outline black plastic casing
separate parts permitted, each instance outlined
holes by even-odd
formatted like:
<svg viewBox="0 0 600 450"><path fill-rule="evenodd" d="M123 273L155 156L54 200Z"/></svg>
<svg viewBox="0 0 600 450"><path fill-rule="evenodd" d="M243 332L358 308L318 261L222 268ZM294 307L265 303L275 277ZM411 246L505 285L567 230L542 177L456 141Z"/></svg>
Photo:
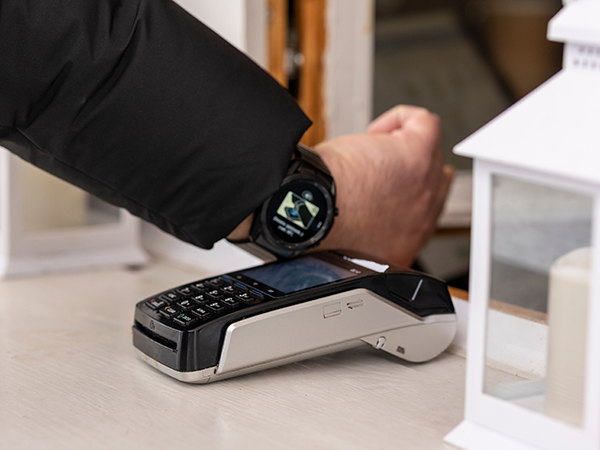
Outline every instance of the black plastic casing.
<svg viewBox="0 0 600 450"><path fill-rule="evenodd" d="M257 290L264 294L264 299L251 304L240 310L234 310L227 314L189 329L180 326L164 318L156 311L147 306L145 302L162 294L150 297L138 303L135 310L135 322L133 326L133 343L136 348L162 364L177 371L184 372L197 371L218 365L225 334L228 326L243 319L271 311L356 289L366 289L388 300L419 317L442 314L453 314L454 308L446 284L442 281L431 276L407 269L391 267L384 273L378 273L354 264L335 252L316 252L309 255L346 268L353 267L359 269L361 274L355 277L287 295L274 296L259 288ZM238 271L224 275L233 280L243 276ZM417 296L413 297L422 279Z"/></svg>

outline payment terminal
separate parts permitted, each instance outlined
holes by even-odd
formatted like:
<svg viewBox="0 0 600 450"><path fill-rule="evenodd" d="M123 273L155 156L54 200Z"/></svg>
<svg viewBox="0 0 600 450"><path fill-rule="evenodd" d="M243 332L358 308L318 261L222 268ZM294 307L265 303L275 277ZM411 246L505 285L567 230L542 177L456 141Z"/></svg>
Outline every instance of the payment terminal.
<svg viewBox="0 0 600 450"><path fill-rule="evenodd" d="M271 263L190 283L159 293L136 304L133 331L133 344L141 358L157 369L181 381L193 383L206 383L345 349L368 344L379 350L411 362L422 362L434 358L450 345L456 330L456 316L445 282L422 273L332 251L307 253L295 259Z"/></svg>

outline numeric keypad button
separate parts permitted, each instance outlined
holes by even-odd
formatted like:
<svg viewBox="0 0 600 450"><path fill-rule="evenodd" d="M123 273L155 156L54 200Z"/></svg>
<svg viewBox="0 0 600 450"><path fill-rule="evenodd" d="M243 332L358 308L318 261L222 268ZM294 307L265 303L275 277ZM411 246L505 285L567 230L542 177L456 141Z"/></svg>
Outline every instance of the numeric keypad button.
<svg viewBox="0 0 600 450"><path fill-rule="evenodd" d="M196 321L197 323L197 318L194 317L184 312L182 312L173 317L173 321L178 324L184 327L189 327L195 323Z"/></svg>
<svg viewBox="0 0 600 450"><path fill-rule="evenodd" d="M238 282L236 282L232 285L236 290L240 291L244 291L242 292L248 291L249 288L243 284Z"/></svg>
<svg viewBox="0 0 600 450"><path fill-rule="evenodd" d="M220 287L228 285L229 283L228 281L221 277L215 277L217 278L213 278L206 281L207 284L213 287Z"/></svg>
<svg viewBox="0 0 600 450"><path fill-rule="evenodd" d="M253 290L251 290L250 293L250 295L256 298L256 299L263 300L264 296L260 292Z"/></svg>
<svg viewBox="0 0 600 450"><path fill-rule="evenodd" d="M182 311L171 306L167 306L159 310L160 314L168 318L170 318L177 314L181 312Z"/></svg>
<svg viewBox="0 0 600 450"><path fill-rule="evenodd" d="M194 292L191 287L187 286L179 289L177 289L177 291L178 293L185 297L185 296L189 296L193 294L194 294Z"/></svg>
<svg viewBox="0 0 600 450"><path fill-rule="evenodd" d="M220 302L218 301L214 301L216 302L209 303L205 305L205 308L210 311L215 313L219 313L225 310L225 306Z"/></svg>
<svg viewBox="0 0 600 450"><path fill-rule="evenodd" d="M235 297L244 303L249 304L249 303L253 303L256 299L256 297L252 294L248 292L241 292L237 294L236 293Z"/></svg>
<svg viewBox="0 0 600 450"><path fill-rule="evenodd" d="M213 290L206 292L205 295L206 296L208 300L218 300L223 297L223 296L219 290L217 289L213 289Z"/></svg>
<svg viewBox="0 0 600 450"><path fill-rule="evenodd" d="M189 297L189 299L195 302L200 303L206 302L208 299L208 297L204 294L197 293Z"/></svg>
<svg viewBox="0 0 600 450"><path fill-rule="evenodd" d="M180 301L176 304L184 310L188 310L194 307L195 306L195 302L194 302L190 299L185 299Z"/></svg>
<svg viewBox="0 0 600 450"><path fill-rule="evenodd" d="M233 296L227 296L221 300L221 302L230 308L234 308L239 306L240 304L240 302Z"/></svg>
<svg viewBox="0 0 600 450"><path fill-rule="evenodd" d="M206 283L204 282L195 282L190 285L190 288L198 292L199 292L203 293L208 287Z"/></svg>
<svg viewBox="0 0 600 450"><path fill-rule="evenodd" d="M204 306L200 306L191 310L190 312L194 315L204 320L208 318L211 314L209 310L205 307Z"/></svg>
<svg viewBox="0 0 600 450"><path fill-rule="evenodd" d="M167 306L167 302L165 300L161 299L154 298L152 299L147 301L146 304L148 306L152 309L156 310L164 307Z"/></svg>
<svg viewBox="0 0 600 450"><path fill-rule="evenodd" d="M234 287L230 285L231 286L226 286L220 289L221 292L225 295L227 295L234 294L236 291Z"/></svg>
<svg viewBox="0 0 600 450"><path fill-rule="evenodd" d="M181 297L178 294L172 291L163 294L159 297L169 303L177 300Z"/></svg>

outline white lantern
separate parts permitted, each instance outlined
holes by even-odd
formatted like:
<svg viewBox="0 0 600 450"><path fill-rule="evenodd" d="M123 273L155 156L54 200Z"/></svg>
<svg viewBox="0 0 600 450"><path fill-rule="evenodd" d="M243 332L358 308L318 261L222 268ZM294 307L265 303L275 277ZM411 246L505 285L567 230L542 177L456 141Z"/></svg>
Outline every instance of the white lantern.
<svg viewBox="0 0 600 450"><path fill-rule="evenodd" d="M563 70L537 89L456 147L455 153L474 158L474 185L465 419L446 438L447 442L464 449L600 449L600 265L600 83L600 0L569 1L549 25L549 39L565 42Z"/></svg>
<svg viewBox="0 0 600 450"><path fill-rule="evenodd" d="M139 265L147 262L147 257L140 244L140 221L128 213L98 200L84 192L24 162L0 147L0 278L15 275L30 275L53 271L81 269L114 265Z"/></svg>

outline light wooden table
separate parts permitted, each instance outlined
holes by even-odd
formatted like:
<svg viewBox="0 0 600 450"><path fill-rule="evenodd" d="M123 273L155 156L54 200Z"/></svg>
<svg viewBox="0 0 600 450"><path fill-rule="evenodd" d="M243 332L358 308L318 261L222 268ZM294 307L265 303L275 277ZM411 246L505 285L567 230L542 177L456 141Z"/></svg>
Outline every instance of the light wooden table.
<svg viewBox="0 0 600 450"><path fill-rule="evenodd" d="M136 302L158 291L212 274L191 272L156 262L140 271L108 270L0 281L0 449L103 449L162 448L235 449L446 449L442 437L461 421L463 413L465 359L445 353L429 363L417 365L392 360L367 347L339 353L207 385L187 385L167 377L136 358L132 347L130 327Z"/></svg>

